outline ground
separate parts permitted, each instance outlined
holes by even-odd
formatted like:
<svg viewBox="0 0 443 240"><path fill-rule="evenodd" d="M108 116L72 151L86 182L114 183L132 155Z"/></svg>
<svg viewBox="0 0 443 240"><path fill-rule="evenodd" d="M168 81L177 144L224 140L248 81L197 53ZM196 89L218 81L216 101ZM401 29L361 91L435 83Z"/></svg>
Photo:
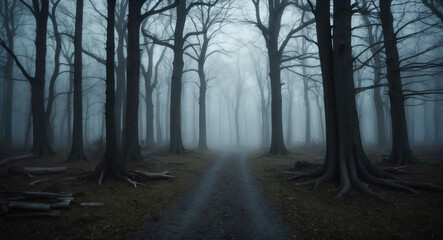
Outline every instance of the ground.
<svg viewBox="0 0 443 240"><path fill-rule="evenodd" d="M291 155L280 157L271 157L242 150L236 151L231 150L215 154L189 153L183 156L169 155L144 155L148 162L128 164L132 167L152 172L168 170L178 178L171 180L146 181L146 186L133 187L126 182L109 181L100 187L96 182L80 181L61 181L98 165L96 161L73 163L62 162L66 156L58 156L42 159L19 160L0 166L0 202L5 200L4 191L40 191L76 193L75 203L58 218L10 219L0 216L0 239L280 239L443 239L443 195L422 190L419 195L372 186L372 189L382 194L390 203L386 203L366 197L359 192L351 191L342 200L332 201L337 184L327 183L314 190L307 187L295 187L293 182L287 182L283 172L293 167L296 160L319 164L324 153L316 149L296 148ZM401 178L443 184L443 153L427 150L416 154L423 163L411 166ZM66 166L71 173L37 177L31 180L25 175L7 175L7 168L12 166ZM79 202L104 202L104 207L80 207ZM31 181L48 178L52 180L33 187L27 187ZM370 158L377 161L377 165L387 165L380 161L382 157L379 153L369 153ZM314 166L308 166L300 171L311 171Z"/></svg>
<svg viewBox="0 0 443 240"><path fill-rule="evenodd" d="M299 148L293 150L294 154L281 157L274 157L258 156L249 160L266 195L278 210L284 221L289 223L296 239L443 239L443 194L424 191L416 195L410 193L371 186L370 188L382 194L390 203L386 203L364 196L361 192L351 191L341 200L331 201L338 188L337 183L327 183L314 190L310 187L295 187L294 183L310 180L304 179L293 182L286 181L287 176L281 173L293 167L295 161L307 161L319 164L324 153L314 149L307 149ZM443 154L439 153L425 154L421 152L416 155L424 163L411 166L406 175L398 175L403 179L430 182L443 185ZM378 165L387 165L382 163L380 154L370 153L369 157L378 161ZM316 167L308 167L301 171L312 171Z"/></svg>
<svg viewBox="0 0 443 240"><path fill-rule="evenodd" d="M149 239L248 239L254 240L279 239L291 239L291 234L288 225L282 222L279 216L269 205L258 186L255 178L247 163L247 152L228 151L221 154L213 165L202 177L198 185L194 188L179 202L175 208L158 221L150 222L140 234L138 238Z"/></svg>
<svg viewBox="0 0 443 240"><path fill-rule="evenodd" d="M0 216L0 239L131 239L135 232L145 226L148 219L156 219L166 210L172 207L175 203L199 178L201 172L209 166L213 155L207 154L190 153L183 156L168 155L162 156L155 156L155 160L151 160L144 163L137 163L127 164L135 168L151 172L168 170L177 178L170 180L152 180L143 182L147 185L135 188L127 182L109 181L100 186L96 182L84 181L61 181L89 169L93 169L99 162L92 160L86 162L64 162L66 156L62 155L41 159L18 160L0 167L0 185L1 191L37 191L77 193L74 204L58 218L10 219ZM70 174L63 174L36 176L32 180L24 175L7 175L7 168L12 166L68 167ZM93 207L80 207L79 202L103 202L105 206ZM33 187L27 187L31 181L48 178L52 181L40 183ZM0 202L5 201L5 196L1 193Z"/></svg>

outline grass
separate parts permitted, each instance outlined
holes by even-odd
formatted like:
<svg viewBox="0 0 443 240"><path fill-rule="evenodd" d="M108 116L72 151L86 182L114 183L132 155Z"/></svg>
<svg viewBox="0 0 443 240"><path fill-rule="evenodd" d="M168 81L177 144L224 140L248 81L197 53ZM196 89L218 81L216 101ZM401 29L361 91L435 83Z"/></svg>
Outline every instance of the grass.
<svg viewBox="0 0 443 240"><path fill-rule="evenodd" d="M62 216L58 218L10 219L0 216L0 232L1 239L124 239L132 238L135 232L139 231L146 225L148 220L159 218L164 211L172 207L175 203L198 178L203 170L207 168L211 156L193 153L182 156L155 156L159 160L134 164L130 167L154 172L167 169L177 178L170 180L154 180L143 182L147 185L135 188L128 183L117 181L108 181L103 185L99 186L97 182L85 181L66 182L61 180L74 174L96 166L98 162L94 161L75 163L69 163L63 162L64 157L57 156L41 159L22 160L0 167L0 186L10 191L38 191L78 193L74 203L69 209L63 211ZM25 176L15 176L7 174L6 169L11 166L67 166L71 173L47 176L43 176L30 180ZM93 207L79 207L80 202L103 202L105 206ZM51 178L49 182L41 183L34 187L26 187L31 180Z"/></svg>
<svg viewBox="0 0 443 240"><path fill-rule="evenodd" d="M283 157L259 157L251 160L250 162L257 176L265 194L280 213L284 220L289 223L294 233L294 239L443 239L443 194L423 191L418 195L371 186L372 189L382 194L390 203L385 203L367 197L356 191L349 192L343 199L335 201L331 200L336 193L337 183L330 182L322 185L315 191L310 187L295 187L293 182L286 182L287 175L281 173L291 168L295 161L313 161L318 158L320 154L311 151L301 150L296 154ZM401 177L405 179L442 183L443 164L440 158L437 164L411 166L410 173ZM303 171L310 171L316 168L310 168ZM301 182L309 179L295 181Z"/></svg>

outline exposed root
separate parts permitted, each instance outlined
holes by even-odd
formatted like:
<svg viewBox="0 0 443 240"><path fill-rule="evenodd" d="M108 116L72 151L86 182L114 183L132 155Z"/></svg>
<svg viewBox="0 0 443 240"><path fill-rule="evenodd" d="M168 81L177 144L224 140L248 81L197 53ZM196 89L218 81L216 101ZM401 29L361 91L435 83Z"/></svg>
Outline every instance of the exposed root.
<svg viewBox="0 0 443 240"><path fill-rule="evenodd" d="M333 159L330 161L326 161L322 168L312 172L303 173L293 172L284 172L293 175L287 179L289 181L303 178L314 177L318 178L306 182L296 183L295 186L314 186L314 189L324 182L335 179L339 176L340 178L340 185L338 193L334 197L333 199L340 199L353 187L360 191L366 195L380 200L386 202L386 200L379 194L371 190L367 184L371 184L392 189L410 192L416 194L420 193L417 189L443 192L443 186L427 183L400 180L394 175L387 172L406 172L402 170L409 167L408 166L404 166L384 168L378 168L368 160L364 153L354 150L353 153L337 162Z"/></svg>

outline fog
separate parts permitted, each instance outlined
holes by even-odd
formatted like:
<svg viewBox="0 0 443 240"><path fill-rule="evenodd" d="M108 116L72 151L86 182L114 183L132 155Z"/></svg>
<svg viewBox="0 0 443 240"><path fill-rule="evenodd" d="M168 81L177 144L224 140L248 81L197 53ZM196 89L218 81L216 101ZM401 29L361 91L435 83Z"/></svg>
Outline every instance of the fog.
<svg viewBox="0 0 443 240"><path fill-rule="evenodd" d="M271 117L269 72L269 63L266 46L259 29L252 23L255 19L254 5L248 0L239 0L226 3L227 9L217 9L225 19L209 30L213 37L208 49L210 53L203 69L207 79L206 105L207 143L210 150L236 146L256 148L269 148L271 132ZM412 148L427 145L441 145L443 141L443 113L441 92L442 80L443 33L437 19L429 13L425 6L409 1L400 1L393 6L394 24L399 40L398 46L405 94L421 92L427 94L409 96L405 102L408 133ZM325 119L321 72L314 23L307 26L289 41L283 55L294 58L283 63L281 72L282 116L284 138L287 148L308 144L322 147L325 143ZM374 91L380 91L384 109L383 123L386 127L386 140L391 143L391 134L388 91L386 83L385 62L380 63L382 78L378 88L374 88L374 66L368 41L368 31L360 14L354 14L352 21L353 31L354 79L356 88L361 90L356 95L358 114L363 143L367 147L377 147L378 138L377 125L377 114L373 99ZM59 30L62 35L62 49L60 70L55 82L53 109L50 116L51 138L52 147L58 152L69 151L71 144L72 104L67 102L72 96L72 78L73 44L69 35L74 34L74 13L75 5L73 1L61 1L55 13ZM12 134L10 149L30 149L32 144L31 103L30 85L14 63L12 79L4 78L7 51L0 47L1 62L0 83L1 133L2 145L5 146L5 132L10 126ZM105 140L105 65L83 53L83 137L86 150ZM185 45L192 46L185 49L181 114L182 138L186 149L195 149L199 142L199 77L196 71L198 63L192 58L202 38L199 34L188 39ZM157 70L158 82L152 94L154 120L153 136L159 147L169 142L169 112L173 51L167 47L164 57ZM25 6L17 1L14 11L15 34L13 38L14 52L27 71L33 76L35 53L35 21ZM105 60L106 22L102 15L106 12L106 1L94 0L84 2L83 49ZM141 29L163 40L172 39L175 18L172 10L146 19ZM313 13L295 7L283 13L280 44L292 28L313 18ZM50 91L50 79L54 69L54 58L55 44L52 22L48 21L46 68L45 105ZM139 117L139 144L146 147L147 129L145 78L140 74ZM145 47L153 45L152 41L140 34L141 66L148 68L149 59ZM190 12L185 25L185 34L194 31L199 22L199 12L195 10ZM9 127L5 119L7 108L7 81L12 82L12 120ZM165 46L154 45L153 64L157 63ZM6 41L5 19L1 19L1 39ZM374 26L376 37L381 40L381 26ZM265 23L268 17L264 6L261 13ZM124 132L124 122L119 122L118 131ZM8 0L0 6L12 5L16 1ZM390 149L390 145L380 147L384 150ZM422 15L422 20L417 20L417 15ZM124 104L120 113L124 116ZM127 12L123 20L127 21ZM146 3L144 9L150 6Z"/></svg>

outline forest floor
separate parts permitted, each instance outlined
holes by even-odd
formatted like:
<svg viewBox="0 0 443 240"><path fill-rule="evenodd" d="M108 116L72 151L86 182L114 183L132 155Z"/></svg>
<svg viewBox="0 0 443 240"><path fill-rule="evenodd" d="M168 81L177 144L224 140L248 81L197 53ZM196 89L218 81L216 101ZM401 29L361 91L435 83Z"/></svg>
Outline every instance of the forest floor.
<svg viewBox="0 0 443 240"><path fill-rule="evenodd" d="M68 209L63 211L61 216L57 218L29 218L11 219L0 215L0 239L131 239L134 233L146 225L147 220L157 219L166 210L174 206L176 202L199 178L203 170L210 166L213 158L212 154L189 153L183 156L169 155L161 155L149 156L147 161L126 164L132 168L152 172L160 172L167 170L177 179L143 181L146 185L135 188L127 182L113 181L107 181L102 185L98 185L97 181L63 181L63 179L75 176L89 169L94 169L98 162L94 160L83 162L65 162L66 156L59 155L45 158L18 160L0 166L0 193L7 191L21 191L67 192L75 194L74 204ZM36 176L30 180L26 175L12 175L7 173L7 169L14 166L23 167L68 167L68 173ZM80 207L80 202L102 202L104 206L88 207ZM28 187L29 183L39 179L50 179L50 181L44 182ZM0 202L4 202L8 199L4 194L0 194ZM9 155L2 155L1 160Z"/></svg>
<svg viewBox="0 0 443 240"><path fill-rule="evenodd" d="M294 167L295 161L305 161L316 164L320 164L324 153L314 149L302 148L293 149L294 153L283 157L256 156L249 161L265 194L279 212L285 222L289 223L296 239L443 239L443 194L420 190L420 194L413 194L405 192L392 190L371 185L371 189L381 194L381 195L390 202L386 203L364 196L361 192L351 191L340 200L332 200L337 190L337 183L325 183L314 190L310 187L295 187L294 183L306 181L311 179L303 179L291 182L286 181L288 176L282 173ZM423 163L412 165L407 170L407 174L397 175L402 179L428 182L443 185L443 153L433 150L425 149L414 153ZM382 162L382 156L375 152L369 152L368 156L380 166L389 166ZM296 171L305 172L312 171L316 166L309 166L301 170Z"/></svg>

